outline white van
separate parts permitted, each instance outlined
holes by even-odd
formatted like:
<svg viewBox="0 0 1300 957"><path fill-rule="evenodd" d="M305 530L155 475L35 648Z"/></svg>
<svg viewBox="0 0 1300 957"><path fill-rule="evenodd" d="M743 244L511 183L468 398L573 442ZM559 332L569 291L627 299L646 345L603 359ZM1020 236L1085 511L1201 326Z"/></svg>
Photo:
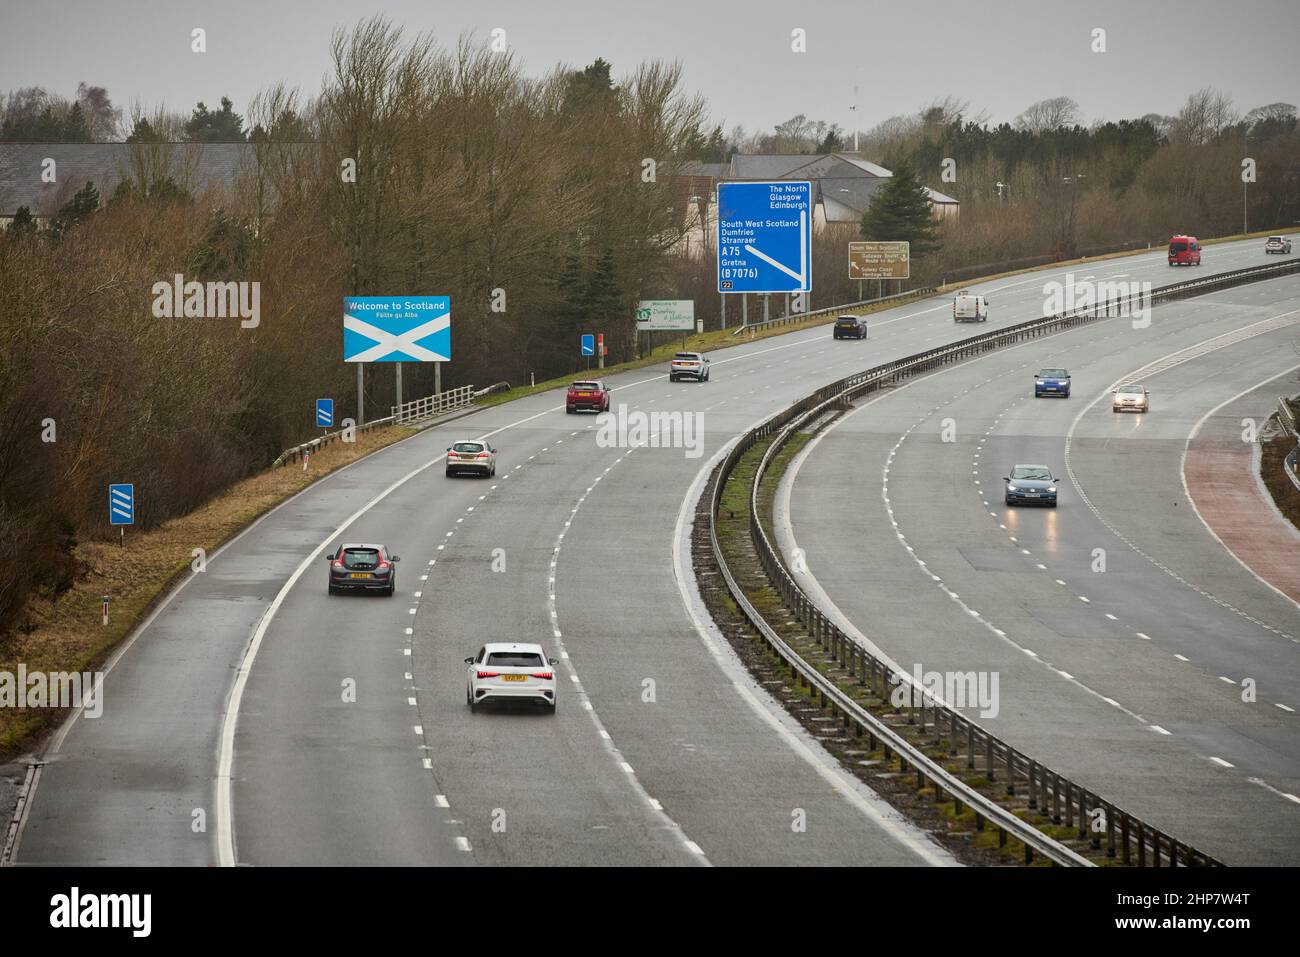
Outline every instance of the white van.
<svg viewBox="0 0 1300 957"><path fill-rule="evenodd" d="M970 321L977 322L987 321L988 315L988 301L983 295L976 295L962 292L955 297L953 307L954 320L958 322Z"/></svg>

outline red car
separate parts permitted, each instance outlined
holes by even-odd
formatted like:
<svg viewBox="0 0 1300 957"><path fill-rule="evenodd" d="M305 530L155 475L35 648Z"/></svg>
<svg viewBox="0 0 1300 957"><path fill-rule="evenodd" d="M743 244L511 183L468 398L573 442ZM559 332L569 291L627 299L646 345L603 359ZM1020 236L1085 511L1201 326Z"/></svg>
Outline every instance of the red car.
<svg viewBox="0 0 1300 957"><path fill-rule="evenodd" d="M1201 266L1201 250L1197 237L1184 235L1176 235L1171 238L1168 253L1168 261L1170 266L1178 265Z"/></svg>
<svg viewBox="0 0 1300 957"><path fill-rule="evenodd" d="M571 414L581 409L585 409L600 412L607 412L610 408L610 390L602 380L586 380L573 382L568 390L566 397L566 413Z"/></svg>

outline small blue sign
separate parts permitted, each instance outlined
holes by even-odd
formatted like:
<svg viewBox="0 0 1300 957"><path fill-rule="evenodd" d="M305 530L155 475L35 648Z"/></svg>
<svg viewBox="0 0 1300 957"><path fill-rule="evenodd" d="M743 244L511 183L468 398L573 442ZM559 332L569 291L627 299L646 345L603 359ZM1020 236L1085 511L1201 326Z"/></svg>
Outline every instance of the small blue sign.
<svg viewBox="0 0 1300 957"><path fill-rule="evenodd" d="M110 514L110 524L114 526L134 524L134 496L133 483L109 484Z"/></svg>
<svg viewBox="0 0 1300 957"><path fill-rule="evenodd" d="M810 181L722 182L718 186L718 291L724 293L783 293L811 291L811 248L814 193Z"/></svg>
<svg viewBox="0 0 1300 957"><path fill-rule="evenodd" d="M413 296L344 297L344 362L447 362L451 360L450 315L450 298L446 296Z"/></svg>
<svg viewBox="0 0 1300 957"><path fill-rule="evenodd" d="M581 356L593 356L596 354L595 347L595 334L581 334Z"/></svg>
<svg viewBox="0 0 1300 957"><path fill-rule="evenodd" d="M323 428L329 428L333 426L334 422L334 404L332 398L322 398L316 400L315 409L315 414L316 426Z"/></svg>

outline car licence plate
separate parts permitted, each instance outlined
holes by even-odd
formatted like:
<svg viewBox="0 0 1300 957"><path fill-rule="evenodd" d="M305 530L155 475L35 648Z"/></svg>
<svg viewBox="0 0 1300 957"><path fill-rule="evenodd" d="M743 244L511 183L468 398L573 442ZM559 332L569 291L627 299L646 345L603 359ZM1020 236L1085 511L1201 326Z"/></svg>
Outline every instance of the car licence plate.
<svg viewBox="0 0 1300 957"><path fill-rule="evenodd" d="M1041 493L1035 492L1025 492L1024 495L1029 498L1039 497Z"/></svg>
<svg viewBox="0 0 1300 957"><path fill-rule="evenodd" d="M369 579L373 576L369 573L357 573L353 572L355 573L350 573L349 577L353 579Z"/></svg>
<svg viewBox="0 0 1300 957"><path fill-rule="evenodd" d="M527 681L527 675L512 674L507 674L502 676L503 681Z"/></svg>

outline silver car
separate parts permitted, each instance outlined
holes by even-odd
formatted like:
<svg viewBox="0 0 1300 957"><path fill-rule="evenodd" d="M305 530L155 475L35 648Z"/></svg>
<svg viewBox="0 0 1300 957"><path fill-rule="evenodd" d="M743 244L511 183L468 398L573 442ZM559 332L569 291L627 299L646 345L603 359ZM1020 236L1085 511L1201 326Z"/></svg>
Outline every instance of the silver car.
<svg viewBox="0 0 1300 957"><path fill-rule="evenodd" d="M477 474L486 477L495 476L496 458L496 451L487 441L467 440L455 443L446 450L446 475L450 477L456 474L467 473Z"/></svg>
<svg viewBox="0 0 1300 957"><path fill-rule="evenodd" d="M691 352L679 352L670 361L669 380L675 382L682 378L692 378L700 382L709 382L709 372L710 360L701 353Z"/></svg>
<svg viewBox="0 0 1300 957"><path fill-rule="evenodd" d="M1120 386L1114 393L1113 404L1113 412L1120 412L1131 411L1146 413L1149 409L1149 393L1142 385L1134 384Z"/></svg>

